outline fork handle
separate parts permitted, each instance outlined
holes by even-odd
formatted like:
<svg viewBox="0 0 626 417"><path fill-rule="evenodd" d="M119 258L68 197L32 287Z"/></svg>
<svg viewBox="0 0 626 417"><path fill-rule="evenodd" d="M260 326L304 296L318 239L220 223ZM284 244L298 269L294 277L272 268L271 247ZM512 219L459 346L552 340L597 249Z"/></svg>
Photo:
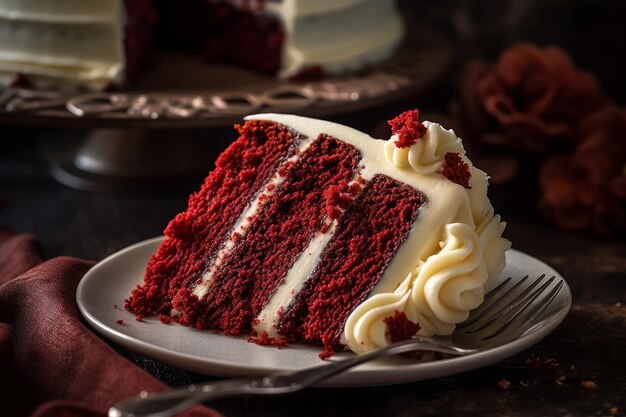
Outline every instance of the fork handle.
<svg viewBox="0 0 626 417"><path fill-rule="evenodd" d="M190 385L163 392L148 393L144 391L138 396L112 406L108 412L108 417L170 417L196 404L215 399L257 393L254 387L262 384L264 378L250 378L228 379L196 385ZM269 394L272 388L264 388Z"/></svg>
<svg viewBox="0 0 626 417"><path fill-rule="evenodd" d="M457 355L464 355L477 352L479 349L464 349L439 342L433 339L425 337L415 337L380 349L375 351L325 365L266 377L227 379L199 385L191 385L169 391L149 394L144 392L137 397L115 405L109 409L108 417L169 417L195 404L206 401L242 395L270 395L290 393L325 380L346 370L380 357L420 350L437 351Z"/></svg>

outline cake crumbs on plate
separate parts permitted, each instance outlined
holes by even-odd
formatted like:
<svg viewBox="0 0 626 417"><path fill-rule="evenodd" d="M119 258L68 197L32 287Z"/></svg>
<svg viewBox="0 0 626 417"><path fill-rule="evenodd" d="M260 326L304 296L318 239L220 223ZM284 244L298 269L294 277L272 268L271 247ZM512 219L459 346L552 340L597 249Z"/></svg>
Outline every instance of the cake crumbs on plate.
<svg viewBox="0 0 626 417"><path fill-rule="evenodd" d="M173 320L174 319L170 316L168 316L166 315L161 314L159 315L159 319L162 323L167 324L171 324Z"/></svg>
<svg viewBox="0 0 626 417"><path fill-rule="evenodd" d="M592 380L582 380L580 384L581 388L583 388L587 390L597 390L599 387L599 385L595 382Z"/></svg>
<svg viewBox="0 0 626 417"><path fill-rule="evenodd" d="M511 387L511 383L509 380L505 379L500 379L502 380L498 381L498 387L502 390L509 390Z"/></svg>

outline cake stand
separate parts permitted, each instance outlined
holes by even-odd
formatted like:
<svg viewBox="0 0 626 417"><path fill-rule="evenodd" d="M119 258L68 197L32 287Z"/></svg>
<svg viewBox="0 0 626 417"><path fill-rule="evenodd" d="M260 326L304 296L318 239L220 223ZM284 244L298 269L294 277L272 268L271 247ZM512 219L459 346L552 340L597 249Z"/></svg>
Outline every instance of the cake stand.
<svg viewBox="0 0 626 417"><path fill-rule="evenodd" d="M426 24L407 24L410 29L403 43L392 59L352 75L307 82L284 82L243 69L226 65L207 64L195 56L164 52L155 68L146 74L131 90L122 92L70 93L12 88L0 91L0 122L33 126L89 129L80 147L68 157L62 157L52 161L52 173L58 181L75 188L94 191L130 191L155 189L162 190L208 172L212 162L233 138L232 125L241 121L246 114L265 112L282 112L324 118L387 105L423 92L446 72L453 60L453 48L445 35Z"/></svg>

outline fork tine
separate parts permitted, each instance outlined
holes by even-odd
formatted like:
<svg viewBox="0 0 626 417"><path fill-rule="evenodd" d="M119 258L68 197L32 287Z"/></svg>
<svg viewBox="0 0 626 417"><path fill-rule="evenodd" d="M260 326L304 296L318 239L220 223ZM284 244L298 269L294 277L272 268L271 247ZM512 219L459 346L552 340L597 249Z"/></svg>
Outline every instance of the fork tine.
<svg viewBox="0 0 626 417"><path fill-rule="evenodd" d="M487 294L486 294L482 304L472 311L469 318L463 322L456 325L457 330L465 327L474 323L487 313L489 309L502 303L503 299L507 297L510 293L525 282L530 277L526 275L511 288L506 291L506 287L511 281L511 277L508 278Z"/></svg>
<svg viewBox="0 0 626 417"><path fill-rule="evenodd" d="M503 292L505 287L507 286L512 279L512 277L509 277L506 279L496 287L487 293L484 297L483 303L495 297L499 298L501 292ZM528 275L521 279L524 281L528 278Z"/></svg>
<svg viewBox="0 0 626 417"><path fill-rule="evenodd" d="M507 316L506 315L512 312L514 314L521 309L523 309L548 287L556 278L555 276L552 277L537 289L534 288L544 279L545 275L542 275L530 285L521 292L512 300L506 305L494 312L489 317L485 317L482 321L476 323L477 327L470 329L465 333L474 333L482 330L489 326L497 320Z"/></svg>
<svg viewBox="0 0 626 417"><path fill-rule="evenodd" d="M520 333L526 330L526 326L533 322L551 303L560 291L563 285L563 281L560 281L541 301L535 304L534 307L528 310L526 317L522 318L520 317L533 302L542 292L539 292L520 310L511 317L497 330L492 334L484 338L483 340L487 340L495 337L499 335L511 325L514 323L519 323L518 327L511 331Z"/></svg>
<svg viewBox="0 0 626 417"><path fill-rule="evenodd" d="M470 317L464 322L457 325L455 329L462 329L468 326L488 321L492 318L497 316L514 302L516 298L524 295L533 289L546 275L542 274L519 295L515 295L515 291L520 287L528 280L529 276L527 275L517 282L512 287L505 291L505 284L509 283L511 279L509 278L489 293L485 301L476 309L472 311ZM493 301L489 302L491 298Z"/></svg>

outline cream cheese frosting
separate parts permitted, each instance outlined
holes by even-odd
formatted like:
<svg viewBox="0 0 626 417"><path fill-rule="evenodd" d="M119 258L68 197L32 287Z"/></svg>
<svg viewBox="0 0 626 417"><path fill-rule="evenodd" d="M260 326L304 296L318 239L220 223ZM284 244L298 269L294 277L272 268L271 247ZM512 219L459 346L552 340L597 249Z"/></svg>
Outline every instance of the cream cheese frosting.
<svg viewBox="0 0 626 417"><path fill-rule="evenodd" d="M275 14L283 23L286 36L282 52L280 77L288 78L313 66L321 66L326 74L335 74L357 69L371 63L379 62L387 58L393 53L405 34L404 22L397 9L395 0L323 0L319 1L286 0L279 2L267 2L265 6L269 12Z"/></svg>
<svg viewBox="0 0 626 417"><path fill-rule="evenodd" d="M397 148L395 135L387 141L377 140L355 129L329 122L291 115L271 114L247 116L246 120L267 120L282 124L310 138L325 134L351 144L362 153L361 177L367 180L380 173L413 186L427 196L428 203L420 209L418 219L369 297L352 312L346 322L342 342L357 354L390 344L391 340L385 319L399 312L404 313L409 320L420 325L419 335L447 335L453 332L456 324L465 320L471 310L481 304L486 290L494 283L504 266L506 250L510 247L510 242L501 236L506 225L494 211L487 197L488 177L484 172L472 166L466 156L460 139L450 130L446 130L438 124L425 122L426 133L409 148ZM274 327L280 318L280 311L288 308L314 264L314 259L302 258L288 274L301 277L296 282L288 279L288 288L279 287L258 319L257 330L279 337ZM471 172L470 189L454 183L442 175L446 153L457 153L468 166ZM317 236L303 253L319 256L330 237Z"/></svg>
<svg viewBox="0 0 626 417"><path fill-rule="evenodd" d="M0 85L9 86L17 74L27 75L30 84L38 88L65 90L83 89L97 91L123 82L126 69L126 54L124 44L126 17L124 3L120 0L83 1L79 0L0 0ZM343 73L386 59L394 52L405 33L404 22L397 10L395 0L286 0L278 2L259 2L256 6L277 17L284 25L285 39L281 54L281 68L279 76L287 78L315 66L322 67L327 74ZM231 1L233 5L245 9L251 7L249 2Z"/></svg>
<svg viewBox="0 0 626 417"><path fill-rule="evenodd" d="M74 0L61 0L53 2L37 0L0 0L0 82L8 85L17 73L28 75L30 84L40 88L101 90L109 84L121 82L124 76L125 64L123 25L125 21L125 10L120 0L105 0L89 2Z"/></svg>

